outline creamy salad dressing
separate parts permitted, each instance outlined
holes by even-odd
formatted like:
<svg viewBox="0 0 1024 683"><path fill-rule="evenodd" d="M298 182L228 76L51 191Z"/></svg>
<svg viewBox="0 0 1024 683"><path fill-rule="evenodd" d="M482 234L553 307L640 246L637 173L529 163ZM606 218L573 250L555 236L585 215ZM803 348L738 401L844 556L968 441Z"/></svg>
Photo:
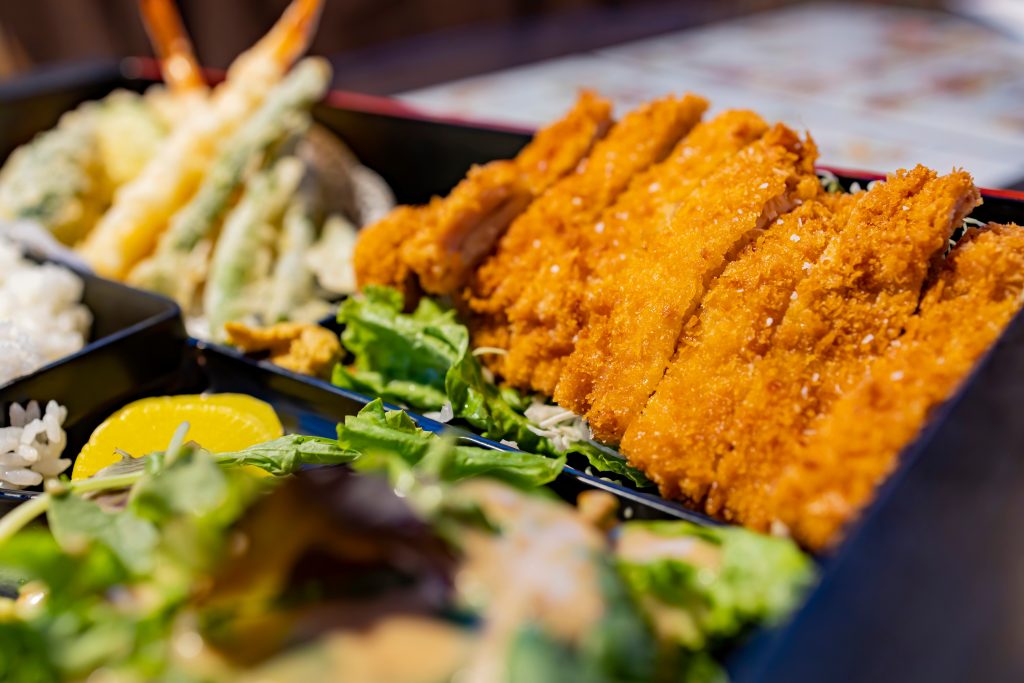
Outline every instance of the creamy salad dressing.
<svg viewBox="0 0 1024 683"><path fill-rule="evenodd" d="M615 550L619 560L634 564L649 564L664 560L675 560L704 570L711 571L718 569L723 561L721 548L716 544L694 536L676 536L660 534L639 524L620 527ZM701 638L701 629L693 610L662 602L657 596L651 594L639 597L641 605L651 620L655 631L663 638L680 642L694 642Z"/></svg>
<svg viewBox="0 0 1024 683"><path fill-rule="evenodd" d="M500 528L499 536L479 530L467 532L464 537L465 559L456 580L460 593L482 606L484 617L482 640L466 670L459 677L459 683L489 683L502 680L510 642L525 624L536 624L557 639L570 643L579 642L591 626L602 618L605 609L596 559L606 543L603 535L564 503L524 494L491 481L477 480L458 485L456 493L477 503L489 520Z"/></svg>
<svg viewBox="0 0 1024 683"><path fill-rule="evenodd" d="M620 528L616 546L616 554L624 561L639 564L651 563L666 559L675 560L701 568L716 569L721 565L722 559L721 549L718 545L695 536L671 536L658 533L641 525L627 525Z"/></svg>

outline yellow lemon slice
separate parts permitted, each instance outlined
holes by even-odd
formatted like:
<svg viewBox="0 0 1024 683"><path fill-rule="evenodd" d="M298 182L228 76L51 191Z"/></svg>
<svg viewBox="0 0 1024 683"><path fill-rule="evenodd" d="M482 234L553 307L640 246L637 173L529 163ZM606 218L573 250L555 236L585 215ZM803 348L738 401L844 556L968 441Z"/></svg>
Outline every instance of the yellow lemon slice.
<svg viewBox="0 0 1024 683"><path fill-rule="evenodd" d="M187 421L190 426L186 440L195 442L211 452L233 452L283 436L283 427L273 408L268 404L250 396L239 394L211 394L156 397L139 400L122 408L104 421L93 433L73 464L72 479L85 479L120 459L119 449L136 457L166 449L174 433L182 423Z"/></svg>

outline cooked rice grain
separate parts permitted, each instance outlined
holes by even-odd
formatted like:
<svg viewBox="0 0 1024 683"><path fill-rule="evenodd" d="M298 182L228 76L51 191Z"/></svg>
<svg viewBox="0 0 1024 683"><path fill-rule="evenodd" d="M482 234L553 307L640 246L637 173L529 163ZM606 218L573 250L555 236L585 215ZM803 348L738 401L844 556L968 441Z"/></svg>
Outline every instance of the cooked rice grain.
<svg viewBox="0 0 1024 683"><path fill-rule="evenodd" d="M92 318L88 309L80 303L84 286L81 278L68 269L51 263L37 264L23 257L19 248L6 240L0 239L0 386L31 372L48 363L78 351L85 345Z"/></svg>
<svg viewBox="0 0 1024 683"><path fill-rule="evenodd" d="M62 427L67 415L67 409L53 401L48 402L43 413L37 401L31 401L26 407L12 403L9 412L9 427L0 428L0 486L17 489L39 485L45 479L55 477L66 470L72 461L60 457L66 445L66 435Z"/></svg>

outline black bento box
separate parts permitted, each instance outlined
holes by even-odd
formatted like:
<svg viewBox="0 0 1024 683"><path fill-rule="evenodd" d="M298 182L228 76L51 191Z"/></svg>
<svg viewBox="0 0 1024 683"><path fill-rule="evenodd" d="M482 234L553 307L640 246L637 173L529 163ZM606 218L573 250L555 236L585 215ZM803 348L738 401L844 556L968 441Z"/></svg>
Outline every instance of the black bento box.
<svg viewBox="0 0 1024 683"><path fill-rule="evenodd" d="M758 634L731 659L728 665L735 681L1015 681L1024 679L1024 606L1018 604L1024 569L1024 318L1018 316L958 393L934 417L920 437L906 449L900 465L840 548L821 560L821 581L788 625ZM128 344L128 334L0 389L0 409L29 398L56 400L68 406L70 450L81 444L102 417L133 398L175 391L242 391L273 402L289 430L332 435L335 423L363 406L367 398L249 360L213 346L186 341L175 310L163 323L133 330L140 344ZM389 100L334 92L316 111L320 122L341 136L363 162L388 181L401 203L418 203L451 188L472 164L512 156L529 139L522 133L423 117ZM0 86L0 158L37 132L55 124L60 114L83 100L101 97L119 86L139 90L153 82L155 66L144 59L81 65L42 73ZM554 486L566 498L592 485L613 490L636 515L702 518L677 505L569 470ZM985 191L984 204L972 214L978 220L1024 223L1024 193ZM122 302L137 294L105 282L104 302ZM844 184L869 181L873 176L839 172ZM462 437L488 447L505 448L466 433ZM418 417L423 428L440 429L440 424Z"/></svg>
<svg viewBox="0 0 1024 683"><path fill-rule="evenodd" d="M143 376L152 371L165 369L176 347L184 342L185 332L178 306L167 298L104 279L62 263L83 280L82 303L91 311L92 319L87 343L81 350L52 362L29 374L0 385L0 391L13 396L22 391L28 392L27 397L62 391L62 381L73 382L89 389L88 403L92 405L103 404L110 381ZM46 262L30 252L29 257L39 262ZM56 374L48 371L59 368L61 372ZM0 425L5 424L5 417L0 416Z"/></svg>

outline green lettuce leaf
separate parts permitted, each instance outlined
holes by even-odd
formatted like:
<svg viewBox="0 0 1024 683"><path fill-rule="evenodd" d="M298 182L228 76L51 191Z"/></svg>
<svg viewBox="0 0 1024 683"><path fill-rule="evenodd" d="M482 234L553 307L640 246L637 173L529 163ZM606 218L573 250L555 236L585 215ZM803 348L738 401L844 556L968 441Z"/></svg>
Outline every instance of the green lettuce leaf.
<svg viewBox="0 0 1024 683"><path fill-rule="evenodd" d="M574 442L566 452L570 455L576 454L584 457L592 469L599 473L606 473L616 475L640 488L653 487L654 485L641 471L629 465L625 459L611 448L587 441Z"/></svg>
<svg viewBox="0 0 1024 683"><path fill-rule="evenodd" d="M684 521L626 522L620 529L620 549L626 534L638 532L655 544L640 563L620 554L618 567L638 601L647 607L656 623L671 624L667 637L692 650L736 637L755 624L776 622L788 615L801 598L814 578L812 562L791 540L772 537L733 527L701 527Z"/></svg>
<svg viewBox="0 0 1024 683"><path fill-rule="evenodd" d="M302 467L308 465L333 465L347 463L354 459L357 454L340 447L336 440L321 437L290 434L268 442L252 446L241 451L228 453L219 453L214 456L217 462L221 464L228 463L258 467L275 476L281 476L295 473Z"/></svg>
<svg viewBox="0 0 1024 683"><path fill-rule="evenodd" d="M468 330L456 321L454 310L445 310L430 299L424 298L412 314L404 314L402 295L393 289L381 287L367 287L361 297L349 297L339 308L337 321L345 326L340 340L355 359L350 367L337 365L332 378L337 385L422 409L439 410L445 401L445 375L468 346Z"/></svg>
<svg viewBox="0 0 1024 683"><path fill-rule="evenodd" d="M257 479L239 471L223 469L208 452L194 448L185 448L177 458L160 471L139 481L132 489L129 508L142 518L158 523L180 516L188 517L196 527L214 526L220 529L234 522L244 511L262 487Z"/></svg>
<svg viewBox="0 0 1024 683"><path fill-rule="evenodd" d="M157 531L152 523L138 516L131 510L105 511L96 503L73 494L54 496L47 517L54 537L65 551L70 552L93 543L99 543L111 550L125 567L139 575L152 571L154 564L154 552L159 539Z"/></svg>
<svg viewBox="0 0 1024 683"><path fill-rule="evenodd" d="M50 655L50 643L39 630L24 622L0 620L0 680L10 683L60 683L62 677L54 664Z"/></svg>
<svg viewBox="0 0 1024 683"><path fill-rule="evenodd" d="M257 444L239 451L211 454L212 458L220 465L257 467L275 476L282 476L295 473L307 465L331 465L349 463L356 455L341 448L334 439L302 435L289 434L265 443ZM96 478L119 476L147 471L154 473L162 469L165 455L162 451L136 458L127 456L97 473Z"/></svg>
<svg viewBox="0 0 1024 683"><path fill-rule="evenodd" d="M526 453L503 451L452 444L450 448L436 449L440 436L420 429L405 412L385 410L382 400L376 399L363 408L357 416L348 416L339 427L339 443L342 448L372 459L365 462L356 461L358 466L364 469L377 467L372 457L393 454L399 456L408 465L420 465L432 452L441 453L429 462L433 474L442 481L455 481L470 477L484 475L519 486L540 486L553 480L561 473L565 458L554 458Z"/></svg>
<svg viewBox="0 0 1024 683"><path fill-rule="evenodd" d="M425 297L412 314L403 313L403 297L398 291L383 287L367 287L362 296L349 298L339 309L338 321L346 326L340 340L354 358L352 366L336 365L332 381L338 386L424 410L438 411L447 400L451 405L454 417L464 420L485 437L494 440L514 441L520 450L562 458L567 454L582 457L595 471L615 475L640 487L651 486L650 481L613 451L591 443L576 442L566 453L555 447L549 439L536 433L532 424L523 414L530 401L512 388L497 386L486 378L478 359L471 353L468 329L456 320L454 312Z"/></svg>

